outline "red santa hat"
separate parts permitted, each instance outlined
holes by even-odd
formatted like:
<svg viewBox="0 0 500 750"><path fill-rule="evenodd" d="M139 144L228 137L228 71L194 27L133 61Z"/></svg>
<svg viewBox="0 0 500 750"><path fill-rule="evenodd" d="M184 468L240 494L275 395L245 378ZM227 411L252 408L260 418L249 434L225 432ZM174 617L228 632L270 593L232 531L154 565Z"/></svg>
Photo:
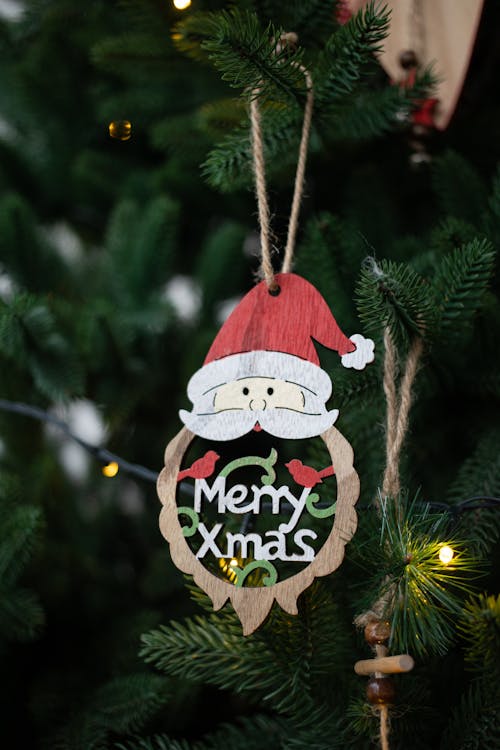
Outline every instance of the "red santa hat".
<svg viewBox="0 0 500 750"><path fill-rule="evenodd" d="M287 273L275 275L280 293L272 294L264 280L255 286L240 302L222 326L207 354L203 366L192 378L188 387L188 393L191 399L220 383L235 379L260 376L290 379L290 366L294 381L307 387L311 380L315 383L316 393L331 391L330 378L321 369L314 341L339 353L343 366L361 369L374 359L374 343L358 334L349 338L342 332L325 300L313 285L296 274Z"/></svg>

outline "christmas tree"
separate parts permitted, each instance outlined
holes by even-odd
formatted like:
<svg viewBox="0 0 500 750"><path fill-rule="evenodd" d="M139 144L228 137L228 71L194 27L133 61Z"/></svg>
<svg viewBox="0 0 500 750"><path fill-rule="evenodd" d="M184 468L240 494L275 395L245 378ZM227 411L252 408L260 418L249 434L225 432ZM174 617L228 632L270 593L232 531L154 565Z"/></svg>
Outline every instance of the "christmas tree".
<svg viewBox="0 0 500 750"><path fill-rule="evenodd" d="M370 2L348 21L343 2L256 0L184 3L156 0L89 1L39 0L25 4L5 3L0 24L0 186L0 648L4 667L0 703L2 740L15 748L170 750L370 748L379 744L381 707L366 701L367 678L354 674L354 663L373 656L359 626L370 612L390 628L389 653L414 657L413 671L395 677L395 697L389 701L390 748L492 748L500 746L500 605L496 569L500 520L498 297L495 258L500 237L499 108L495 82L497 6L486 0L468 80L450 128L435 137L430 162L409 132L411 118L436 83L432 70L420 69L411 86L392 85L375 58L388 32L388 11ZM307 67L314 81L314 113L294 270L316 286L347 331L361 330L375 340L376 360L365 372L346 372L324 351L321 364L331 375L340 428L353 446L361 484L357 528L338 571L316 580L300 597L297 617L274 607L264 625L247 637L230 605L215 613L207 596L175 568L158 529L159 504L154 485L167 441L179 430L178 410L187 406L186 383L200 365L228 312L254 282L260 251L250 147L249 102L258 89L270 203L278 250L284 244L307 89L299 65ZM414 369L394 475L391 471L391 418L398 419L398 396L412 360ZM276 39L293 30L298 41L277 55ZM311 449L308 461L319 469L325 458Z"/></svg>

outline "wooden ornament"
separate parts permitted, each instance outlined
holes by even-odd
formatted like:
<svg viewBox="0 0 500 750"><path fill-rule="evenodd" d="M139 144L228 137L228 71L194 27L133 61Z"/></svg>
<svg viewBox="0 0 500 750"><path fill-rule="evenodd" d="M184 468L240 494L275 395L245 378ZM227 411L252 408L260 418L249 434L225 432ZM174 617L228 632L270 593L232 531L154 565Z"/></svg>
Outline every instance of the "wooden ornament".
<svg viewBox="0 0 500 750"><path fill-rule="evenodd" d="M395 697L395 688L393 680L389 677L385 677L379 678L375 677L371 677L367 685L366 692L368 702L377 706L386 706L394 703Z"/></svg>
<svg viewBox="0 0 500 750"><path fill-rule="evenodd" d="M357 661L354 668L357 675L368 675L377 673L386 674L406 673L412 670L414 665L414 659L408 654L393 656L385 656L372 659Z"/></svg>
<svg viewBox="0 0 500 750"><path fill-rule="evenodd" d="M297 614L297 598L315 577L329 574L341 564L345 545L356 531L357 519L354 507L359 495L359 479L353 465L353 450L343 435L333 426L339 411L325 408L332 389L330 377L321 367L313 340L339 353L343 366L361 369L374 358L374 343L358 334L349 338L343 334L323 298L311 284L295 274L277 274L278 293L271 293L263 281L246 295L222 327L210 349L202 367L191 378L187 391L194 408L179 412L185 426L165 449L165 466L158 479L158 493L163 506L160 516L160 530L170 545L172 561L207 593L218 611L229 599L242 623L244 634L252 633L266 618L275 600L289 614ZM281 441L302 441L316 438L324 441L331 463L318 470L295 457L285 462ZM261 434L273 440L270 449L240 454L241 439L256 441ZM332 526L319 549L314 546L319 537L307 519L323 519ZM203 455L182 465L195 439L209 442ZM176 502L179 482L189 483L193 494L188 504ZM280 581L276 564L297 565L297 572ZM265 530L248 530L249 523L264 518ZM323 483L327 491L328 503L319 503ZM289 519L277 523L287 506Z"/></svg>
<svg viewBox="0 0 500 750"><path fill-rule="evenodd" d="M381 644L385 642L390 638L391 630L390 623L386 621L381 621L373 620L365 626L364 633L365 639L370 645Z"/></svg>
<svg viewBox="0 0 500 750"><path fill-rule="evenodd" d="M413 0L388 0L384 3L391 12L389 34L383 43L380 61L390 78L396 82L401 81L404 68L401 64L401 53L414 52L421 68L433 64L438 81L434 94L439 101L433 116L433 125L441 130L445 130L456 108L466 75L475 42L484 0L419 0L418 4ZM346 5L352 13L357 13L369 0L347 0Z"/></svg>
<svg viewBox="0 0 500 750"><path fill-rule="evenodd" d="M354 668L356 674L364 676L371 675L366 688L366 694L368 702L377 708L383 708L395 702L395 688L393 680L387 675L410 672L414 666L414 659L408 654L388 656L388 650L385 642L389 640L391 632L390 623L386 621L372 620L365 627L365 639L372 647L375 653L375 658L362 660L355 663Z"/></svg>

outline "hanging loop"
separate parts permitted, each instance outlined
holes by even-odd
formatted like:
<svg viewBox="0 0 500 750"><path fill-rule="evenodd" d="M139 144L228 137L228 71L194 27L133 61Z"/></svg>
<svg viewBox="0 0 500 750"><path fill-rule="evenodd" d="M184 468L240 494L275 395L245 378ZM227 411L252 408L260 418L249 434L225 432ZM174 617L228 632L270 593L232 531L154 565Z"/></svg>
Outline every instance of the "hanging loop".
<svg viewBox="0 0 500 750"><path fill-rule="evenodd" d="M278 293L278 289L271 257L270 215L265 172L265 162L261 122L261 115L258 101L259 87L253 91L250 106L251 136L253 164L260 230L261 260L261 275L267 283L270 292ZM291 271L293 260L300 208L303 192L308 145L310 136L314 100L312 78L306 67L298 63L292 64L303 73L306 83L307 93L293 195L288 227L287 239L281 272L286 273ZM281 52L285 46L295 46L298 38L294 32L282 34L276 46L277 53Z"/></svg>

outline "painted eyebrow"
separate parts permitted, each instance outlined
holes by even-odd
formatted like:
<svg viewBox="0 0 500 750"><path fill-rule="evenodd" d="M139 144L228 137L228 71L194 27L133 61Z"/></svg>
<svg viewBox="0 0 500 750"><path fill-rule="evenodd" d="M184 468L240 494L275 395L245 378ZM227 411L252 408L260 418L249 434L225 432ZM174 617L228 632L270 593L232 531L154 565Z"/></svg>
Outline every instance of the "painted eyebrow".
<svg viewBox="0 0 500 750"><path fill-rule="evenodd" d="M318 395L317 392L313 391L312 389L308 388L302 384L300 384L294 381L286 380L284 381L286 382L295 385L302 389L304 389L316 396Z"/></svg>
<svg viewBox="0 0 500 750"><path fill-rule="evenodd" d="M205 395L213 390L218 388L225 384L226 383L220 383L210 388L203 392L202 391L202 395Z"/></svg>
<svg viewBox="0 0 500 750"><path fill-rule="evenodd" d="M266 380L272 379L273 380L277 379L271 376L265 376L256 375L254 376L245 376L240 378L236 378L236 382L241 380L252 379L258 378L261 379L264 377L265 377Z"/></svg>
<svg viewBox="0 0 500 750"><path fill-rule="evenodd" d="M246 410L240 407L229 407L229 408L214 412L199 413L195 413L196 416L213 416L220 413L227 411L236 410L241 411Z"/></svg>

